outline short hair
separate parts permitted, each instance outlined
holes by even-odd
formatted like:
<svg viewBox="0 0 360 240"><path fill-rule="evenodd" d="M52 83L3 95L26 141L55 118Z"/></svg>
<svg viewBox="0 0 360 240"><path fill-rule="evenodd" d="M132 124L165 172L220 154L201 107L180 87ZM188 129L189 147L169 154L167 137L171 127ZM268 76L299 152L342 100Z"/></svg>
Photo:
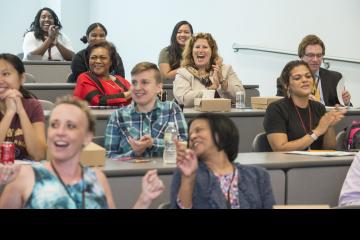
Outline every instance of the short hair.
<svg viewBox="0 0 360 240"><path fill-rule="evenodd" d="M212 51L212 54L210 59L210 63L208 67L207 71L211 71L212 65L216 64L216 60L220 58L220 57L218 53L218 49L217 44L215 40L210 33L198 33L190 39L187 43L183 52L182 62L181 63L181 67L186 67L188 66L192 67L196 69L196 67L192 54L193 49L195 42L199 39L206 39Z"/></svg>
<svg viewBox="0 0 360 240"><path fill-rule="evenodd" d="M105 32L105 36L107 36L107 30L103 24L96 22L98 23L94 23L90 25L89 25L88 29L87 27L86 35L81 38L80 40L85 44L88 42L88 38L90 33L96 28L99 27Z"/></svg>
<svg viewBox="0 0 360 240"><path fill-rule="evenodd" d="M137 64L136 64L132 70L131 71L131 76L133 76L137 74L141 73L145 71L152 70L154 70L154 76L157 84L163 83L162 82L162 78L159 70L156 64L149 62L141 62Z"/></svg>
<svg viewBox="0 0 360 240"><path fill-rule="evenodd" d="M34 31L35 38L44 41L45 39L45 32L41 29L40 24L40 17L43 10L48 11L52 16L54 20L54 25L58 27L60 31L62 28L62 26L55 12L51 9L47 7L44 7L38 11L34 19L29 28L29 29L26 30L25 34L28 32Z"/></svg>
<svg viewBox="0 0 360 240"><path fill-rule="evenodd" d="M17 72L19 76L25 73L25 68L23 63L21 59L15 55L8 53L4 53L0 54L0 60L3 60L7 62L13 66ZM23 85L20 85L19 91L20 91L24 98L33 98L37 99L36 95L35 95L28 90L23 87Z"/></svg>
<svg viewBox="0 0 360 240"><path fill-rule="evenodd" d="M325 46L323 42L318 36L314 35L308 35L304 37L300 43L298 49L298 55L301 59L305 54L305 50L307 46L312 45L320 45L322 48L322 54L325 55Z"/></svg>
<svg viewBox="0 0 360 240"><path fill-rule="evenodd" d="M314 77L308 63L302 60L295 60L288 62L283 69L281 73L280 78L283 84L283 90L285 94L286 93L287 92L290 81L291 71L296 67L300 66L304 66L309 70L314 80ZM285 95L285 97L290 97L286 94Z"/></svg>
<svg viewBox="0 0 360 240"><path fill-rule="evenodd" d="M66 95L64 96L58 97L53 108L54 109L58 106L62 104L67 104L72 105L77 107L83 112L84 112L88 121L88 128L87 130L92 133L95 133L95 120L88 106L88 104L87 102L83 100L78 98L71 95Z"/></svg>
<svg viewBox="0 0 360 240"><path fill-rule="evenodd" d="M87 56L87 63L89 67L89 60L92 51L97 48L104 48L108 50L110 59L112 63L110 67L109 72L112 72L117 64L116 51L116 47L111 42L105 41L103 42L101 42L89 45L86 50Z"/></svg>
<svg viewBox="0 0 360 240"><path fill-rule="evenodd" d="M191 33L192 36L193 32L193 28L191 24L187 21L181 21L177 23L174 28L171 36L170 45L168 46L169 56L169 64L171 68L172 69L176 69L180 67L180 63L182 58L182 52L183 52L182 48L177 41L177 34L179 30L180 27L184 25L188 25L190 29Z"/></svg>
<svg viewBox="0 0 360 240"><path fill-rule="evenodd" d="M227 116L223 114L213 113L201 113L195 117L190 120L189 125L189 130L192 123L196 120L202 119L207 121L210 127L211 132L213 141L218 150L219 151L224 150L230 162L233 162L237 157L239 145L239 133L237 128L233 121ZM189 137L190 140L190 134Z"/></svg>

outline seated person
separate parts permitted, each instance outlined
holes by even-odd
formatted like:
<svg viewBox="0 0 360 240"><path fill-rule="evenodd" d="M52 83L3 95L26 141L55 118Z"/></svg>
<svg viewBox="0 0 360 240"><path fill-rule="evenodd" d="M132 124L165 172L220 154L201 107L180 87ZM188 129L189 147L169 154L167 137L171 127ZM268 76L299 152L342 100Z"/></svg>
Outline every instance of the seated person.
<svg viewBox="0 0 360 240"><path fill-rule="evenodd" d="M15 159L21 160L28 159L39 161L45 158L46 151L45 124L45 119L42 106L35 96L25 89L22 85L25 80L25 70L23 62L16 56L11 54L0 54L0 139L0 145L4 142L13 142L15 146Z"/></svg>
<svg viewBox="0 0 360 240"><path fill-rule="evenodd" d="M66 96L57 102L49 118L48 137L48 145L52 158L50 161L45 161L38 165L25 165L21 167L20 172L14 167L0 165L0 184L1 189L6 185L0 198L0 208L62 209L82 209L115 208L115 206L110 187L106 177L102 171L96 168L85 167L80 164L80 158L83 147L90 143L95 129L95 123L86 103L86 102ZM157 176L156 169L148 172L142 180L142 190L134 208L147 208L155 198L163 192L164 186L162 182Z"/></svg>
<svg viewBox="0 0 360 240"><path fill-rule="evenodd" d="M67 82L71 83L75 83L78 77L81 73L86 72L90 70L88 63L89 54L87 51L87 47L77 53L72 60L71 67L72 72L68 78ZM99 23L92 23L88 28L86 32L86 36L84 36L80 39L83 43L87 43L89 45L101 42L106 41L107 30L103 24ZM112 69L111 75L119 75L125 79L125 73L123 63L120 55L116 51L116 60L112 64Z"/></svg>
<svg viewBox="0 0 360 240"><path fill-rule="evenodd" d="M182 57L183 50L185 46L186 42L193 34L193 30L192 26L189 22L185 21L179 21L175 26L172 33L170 42L169 46L161 50L158 63L163 80L171 80L171 84L175 78L176 73L179 68Z"/></svg>
<svg viewBox="0 0 360 240"><path fill-rule="evenodd" d="M60 33L62 26L57 16L53 10L45 7L39 10L36 15L34 20L31 24L29 29L26 32L24 37L23 46L24 60L29 60L36 59L36 56L41 56L42 60L62 60L71 61L74 55L74 53L69 39L64 33Z"/></svg>
<svg viewBox="0 0 360 240"><path fill-rule="evenodd" d="M111 75L113 66L112 63L116 61L116 48L110 42L100 42L95 44L89 45L88 49L89 55L88 63L90 70L79 75L74 91L74 95L89 102L90 105L97 106L127 106L131 101L130 83L122 77L118 75Z"/></svg>
<svg viewBox="0 0 360 240"><path fill-rule="evenodd" d="M210 89L215 90L215 97L227 98L231 99L232 103L235 103L236 92L244 89L240 81L230 65L223 64L221 58L218 54L218 48L216 43L210 33L198 33L188 41L183 53L183 60L175 78L173 90L174 96L179 104L183 104L186 107L194 107L194 98L202 97L202 90Z"/></svg>
<svg viewBox="0 0 360 240"><path fill-rule="evenodd" d="M266 170L260 167L239 164L234 162L238 155L239 137L239 133L234 123L226 116L221 114L207 113L201 113L189 122L189 150L176 140L177 150L177 168L174 173L171 188L171 208L194 208L217 209L234 209L241 208L245 209L266 208L271 208L275 203L271 183L270 176Z"/></svg>
<svg viewBox="0 0 360 240"><path fill-rule="evenodd" d="M314 149L336 149L336 136L333 128L344 116L345 111L339 111L336 109L326 113L325 106L319 102L309 99L314 82L314 78L308 64L303 61L296 60L288 63L284 68L280 76L284 81L284 92L288 93L284 98L270 104L266 110L263 125L270 145L273 151L288 151Z"/></svg>
<svg viewBox="0 0 360 240"><path fill-rule="evenodd" d="M131 70L132 82L132 95L133 103L125 108L119 109L113 112L108 122L105 134L105 147L107 151L107 157L111 158L130 157L157 157L162 156L164 148L164 132L169 122L174 122L178 132L179 136L182 140L187 140L187 125L183 114L179 106L175 103L171 101L165 101L163 102L158 99L157 94L161 91L162 87L160 71L155 64L147 62L140 62Z"/></svg>
<svg viewBox="0 0 360 240"><path fill-rule="evenodd" d="M350 168L349 169L346 177L343 184L339 198L339 206L358 205L360 206L360 153L358 153L354 158Z"/></svg>
<svg viewBox="0 0 360 240"><path fill-rule="evenodd" d="M342 77L341 73L321 68L321 64L323 60L325 53L325 46L323 42L320 38L315 35L308 35L303 39L299 45L298 51L298 55L300 59L308 63L315 80L314 86L310 95L310 99L318 101L327 106L334 106L339 103L339 101L336 88L339 81ZM283 92L283 81L280 76L277 80L277 96L284 96L286 92ZM341 97L346 107L351 105L350 101L351 97L350 93L346 90L344 90Z"/></svg>

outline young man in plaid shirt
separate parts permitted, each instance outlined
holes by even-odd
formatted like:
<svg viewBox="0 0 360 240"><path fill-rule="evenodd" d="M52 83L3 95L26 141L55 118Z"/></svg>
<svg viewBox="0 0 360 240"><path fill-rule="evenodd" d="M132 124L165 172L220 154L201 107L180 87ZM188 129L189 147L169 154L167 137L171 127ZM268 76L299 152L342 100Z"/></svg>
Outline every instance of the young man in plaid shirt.
<svg viewBox="0 0 360 240"><path fill-rule="evenodd" d="M108 122L105 134L105 147L107 151L107 157L111 158L132 157L158 157L162 156L164 148L164 132L169 122L174 122L179 134L179 138L184 141L187 140L187 124L180 108L177 104L171 101L161 102L156 95L161 92L162 86L160 71L155 64L147 62L140 62L131 70L132 84L131 88L132 94L132 104L113 112Z"/></svg>

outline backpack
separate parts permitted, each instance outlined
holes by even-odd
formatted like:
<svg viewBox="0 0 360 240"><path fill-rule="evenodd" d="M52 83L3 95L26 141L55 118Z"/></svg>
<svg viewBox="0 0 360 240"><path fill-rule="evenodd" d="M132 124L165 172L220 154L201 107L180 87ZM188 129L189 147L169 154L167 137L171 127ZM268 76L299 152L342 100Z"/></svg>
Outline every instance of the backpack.
<svg viewBox="0 0 360 240"><path fill-rule="evenodd" d="M345 133L344 144L345 149L347 150L356 149L360 149L360 122L354 121L349 125L349 126L344 129Z"/></svg>

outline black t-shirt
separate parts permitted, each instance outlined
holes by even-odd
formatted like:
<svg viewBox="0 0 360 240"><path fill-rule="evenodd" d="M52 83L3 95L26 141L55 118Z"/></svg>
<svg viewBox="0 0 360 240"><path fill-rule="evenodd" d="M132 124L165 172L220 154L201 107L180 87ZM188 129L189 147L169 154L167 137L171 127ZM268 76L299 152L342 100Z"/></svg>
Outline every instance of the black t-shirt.
<svg viewBox="0 0 360 240"><path fill-rule="evenodd" d="M309 100L309 106L305 108L296 107L301 115L302 122L301 121L293 103L290 98L284 98L270 104L267 109L265 115L263 124L266 134L277 133L286 133L288 137L288 141L292 141L301 138L312 130L316 128L321 118L326 112L325 106L320 103L315 101ZM310 147L312 149L323 149L323 136L321 136L315 141L314 141ZM311 125L310 127L309 109L310 105ZM303 121L306 131L305 130L302 124Z"/></svg>

